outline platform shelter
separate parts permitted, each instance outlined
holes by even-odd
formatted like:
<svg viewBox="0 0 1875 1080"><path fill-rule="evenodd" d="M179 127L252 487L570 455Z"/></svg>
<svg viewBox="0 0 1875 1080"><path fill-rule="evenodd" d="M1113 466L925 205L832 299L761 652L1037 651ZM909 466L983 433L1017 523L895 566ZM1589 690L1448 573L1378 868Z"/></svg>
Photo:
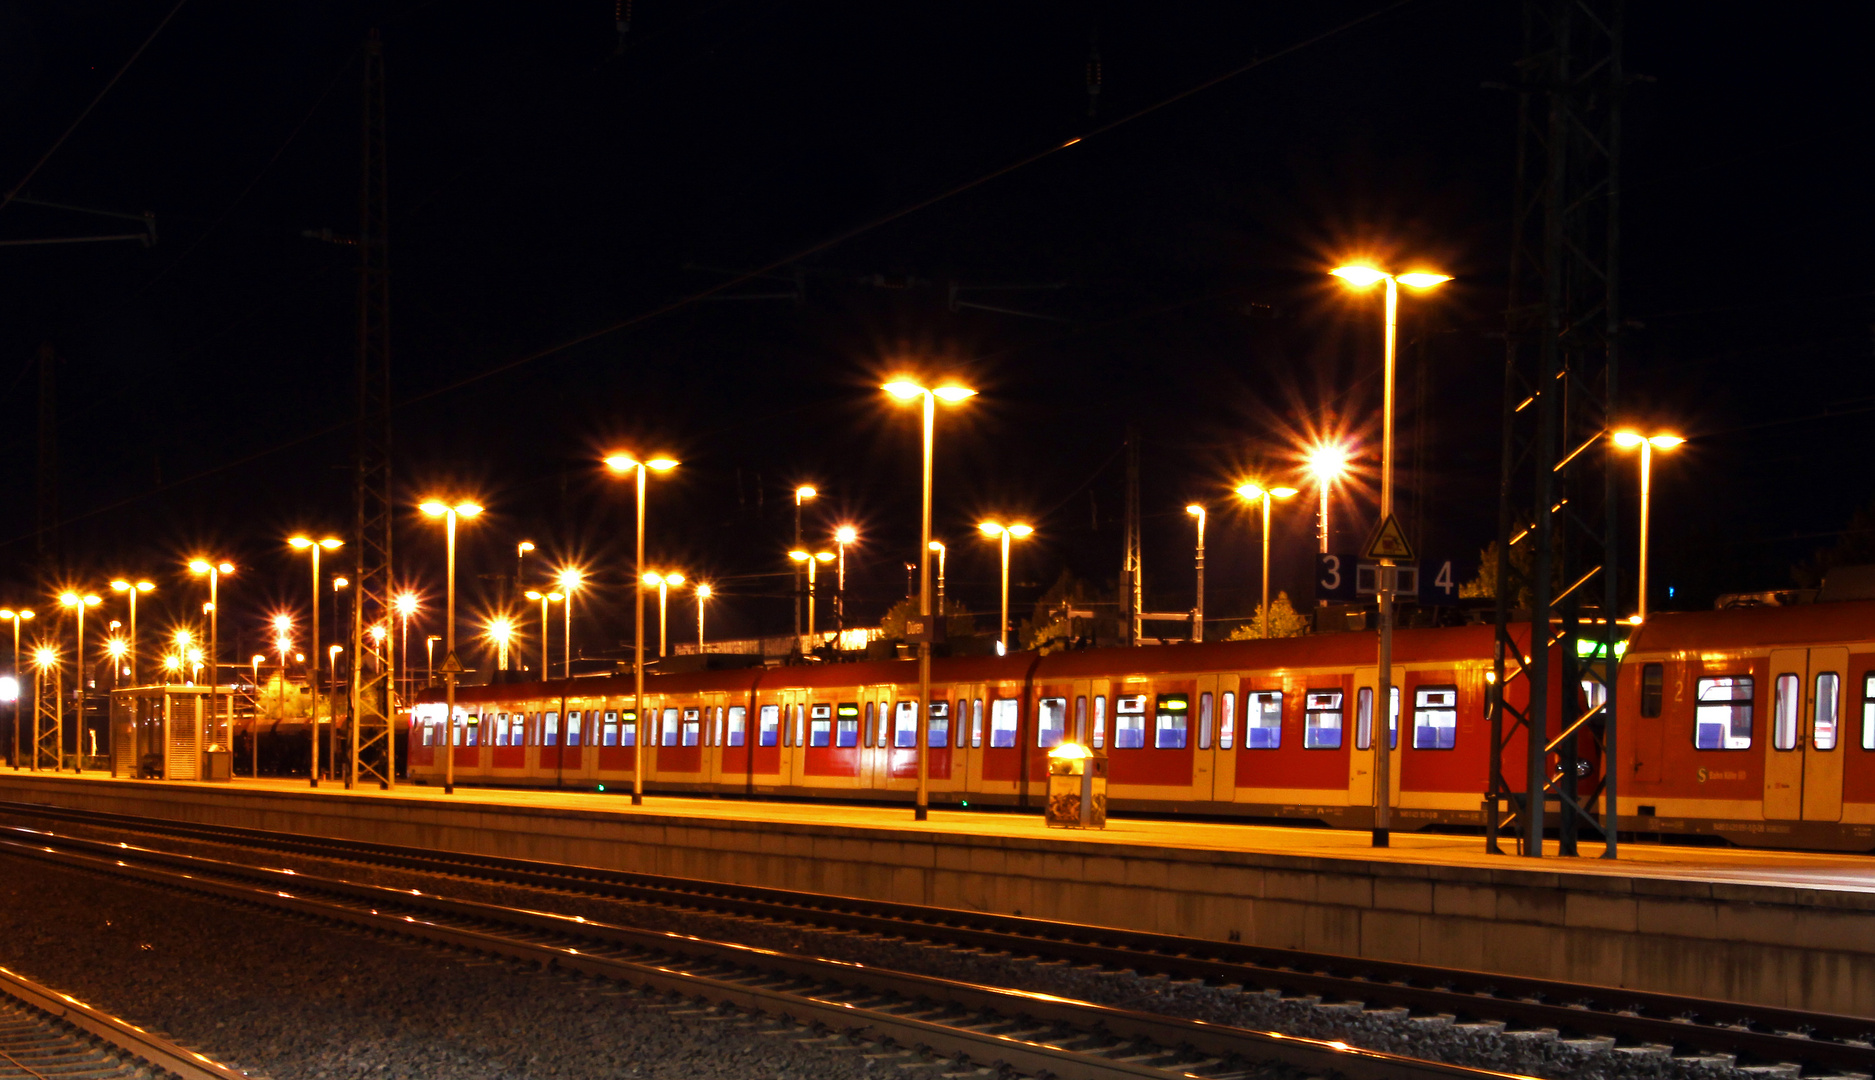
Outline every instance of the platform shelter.
<svg viewBox="0 0 1875 1080"><path fill-rule="evenodd" d="M232 753L213 742L214 725L208 709L209 687L192 685L157 685L114 690L111 695L111 775L136 779L197 780L229 780Z"/></svg>

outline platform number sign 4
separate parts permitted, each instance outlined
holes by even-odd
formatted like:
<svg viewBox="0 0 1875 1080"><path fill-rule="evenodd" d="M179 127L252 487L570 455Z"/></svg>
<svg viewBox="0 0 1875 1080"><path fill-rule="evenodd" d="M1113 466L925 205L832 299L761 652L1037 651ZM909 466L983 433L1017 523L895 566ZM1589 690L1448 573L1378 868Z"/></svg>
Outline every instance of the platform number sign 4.
<svg viewBox="0 0 1875 1080"><path fill-rule="evenodd" d="M1379 564L1351 552L1317 555L1316 598L1322 601L1357 603L1370 600L1375 596L1379 577ZM1458 603L1461 583L1467 579L1467 567L1453 559L1428 559L1398 566L1398 599L1425 605L1454 605Z"/></svg>

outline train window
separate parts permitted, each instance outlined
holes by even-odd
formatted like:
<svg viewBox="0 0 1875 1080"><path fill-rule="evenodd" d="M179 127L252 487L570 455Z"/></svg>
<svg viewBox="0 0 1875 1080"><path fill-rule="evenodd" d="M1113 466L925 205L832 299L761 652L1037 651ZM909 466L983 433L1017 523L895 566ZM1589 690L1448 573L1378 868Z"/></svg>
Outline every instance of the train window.
<svg viewBox="0 0 1875 1080"><path fill-rule="evenodd" d="M525 727L526 715L519 713L514 713L511 719L510 746L525 746Z"/></svg>
<svg viewBox="0 0 1875 1080"><path fill-rule="evenodd" d="M1144 695L1116 696L1116 716L1113 748L1143 748L1145 744L1145 705L1146 699Z"/></svg>
<svg viewBox="0 0 1875 1080"><path fill-rule="evenodd" d="M1244 745L1246 749L1279 749L1281 744L1283 692L1278 691L1259 691L1246 694L1247 708Z"/></svg>
<svg viewBox="0 0 1875 1080"><path fill-rule="evenodd" d="M1834 672L1818 673L1815 682L1815 701L1812 738L1812 746L1819 751L1831 751L1836 747L1839 709L1840 675Z"/></svg>
<svg viewBox="0 0 1875 1080"><path fill-rule="evenodd" d="M679 737L678 710L674 707L667 707L661 710L658 745L665 746L677 746Z"/></svg>
<svg viewBox="0 0 1875 1080"><path fill-rule="evenodd" d="M983 722L984 718L983 699L977 698L972 700L971 748L981 748L983 740Z"/></svg>
<svg viewBox="0 0 1875 1080"><path fill-rule="evenodd" d="M633 747L637 746L638 714L635 710L620 710L620 747Z"/></svg>
<svg viewBox="0 0 1875 1080"><path fill-rule="evenodd" d="M1019 721L1019 700L1005 698L993 700L991 704L990 731L990 747L995 748L1010 748L1016 746L1017 732Z"/></svg>
<svg viewBox="0 0 1875 1080"><path fill-rule="evenodd" d="M568 711L566 725L566 745L571 746L582 746L582 711Z"/></svg>
<svg viewBox="0 0 1875 1080"><path fill-rule="evenodd" d="M499 712L494 715L492 726L493 745L502 746L508 745L508 723L509 713Z"/></svg>
<svg viewBox="0 0 1875 1080"><path fill-rule="evenodd" d="M1726 750L1749 749L1752 740L1754 680L1752 676L1701 677L1696 684L1697 699L1695 719L1695 749Z"/></svg>
<svg viewBox="0 0 1875 1080"><path fill-rule="evenodd" d="M780 731L781 745L786 746L790 746L794 745L794 741L792 731L792 726L788 721L785 711L780 718Z"/></svg>
<svg viewBox="0 0 1875 1080"><path fill-rule="evenodd" d="M614 747L618 745L619 733L618 712L614 710L605 710L602 717L600 745L607 747Z"/></svg>
<svg viewBox="0 0 1875 1080"><path fill-rule="evenodd" d="M1643 718L1656 718L1661 716L1662 710L1664 679L1664 665L1656 662L1643 664L1641 677L1640 714Z"/></svg>
<svg viewBox="0 0 1875 1080"><path fill-rule="evenodd" d="M1092 740L1092 747L1101 748L1105 747L1106 725L1106 704L1107 700L1105 695L1095 695L1094 702Z"/></svg>
<svg viewBox="0 0 1875 1080"><path fill-rule="evenodd" d="M950 707L948 701L932 701L929 706L929 717L927 738L929 747L941 748L949 745L949 725Z"/></svg>
<svg viewBox="0 0 1875 1080"><path fill-rule="evenodd" d="M1198 749L1210 749L1212 736L1213 718L1213 694L1209 692L1201 693L1199 716L1199 734Z"/></svg>
<svg viewBox="0 0 1875 1080"><path fill-rule="evenodd" d="M1357 690L1355 748L1359 750L1369 750L1372 745L1372 718L1374 693L1371 687L1362 687Z"/></svg>
<svg viewBox="0 0 1875 1080"><path fill-rule="evenodd" d="M1075 709L1074 742L1085 744L1087 740L1086 732L1087 726L1087 697L1083 695L1076 697Z"/></svg>
<svg viewBox="0 0 1875 1080"><path fill-rule="evenodd" d="M804 744L805 728L805 707L798 703L794 707L794 720L793 727L794 741L793 745L800 746Z"/></svg>
<svg viewBox="0 0 1875 1080"><path fill-rule="evenodd" d="M1218 747L1227 750L1232 749L1234 742L1236 714L1236 692L1227 691L1222 694L1218 736Z"/></svg>
<svg viewBox="0 0 1875 1080"><path fill-rule="evenodd" d="M555 712L550 712L545 715L542 728L542 745L549 746L559 745L559 715Z"/></svg>
<svg viewBox="0 0 1875 1080"><path fill-rule="evenodd" d="M860 714L859 704L849 702L839 704L836 710L836 721L835 746L845 748L855 747L858 743Z"/></svg>
<svg viewBox="0 0 1875 1080"><path fill-rule="evenodd" d="M464 734L467 728L468 718L466 714L458 712L459 722L452 729L452 746L459 746L463 745Z"/></svg>
<svg viewBox="0 0 1875 1080"><path fill-rule="evenodd" d="M688 747L699 745L701 722L700 710L696 708L686 708L682 714L681 745Z"/></svg>
<svg viewBox="0 0 1875 1080"><path fill-rule="evenodd" d="M1875 750L1875 674L1865 675L1862 715L1862 726L1861 749L1866 750Z"/></svg>
<svg viewBox="0 0 1875 1080"><path fill-rule="evenodd" d="M864 722L862 736L863 746L870 747L874 746L875 730L875 702L867 701L864 707Z"/></svg>
<svg viewBox="0 0 1875 1080"><path fill-rule="evenodd" d="M730 706L727 711L727 731L724 745L731 747L740 747L745 745L746 706Z"/></svg>
<svg viewBox="0 0 1875 1080"><path fill-rule="evenodd" d="M832 737L832 706L827 704L816 704L812 706L807 744L811 747L827 747L831 745Z"/></svg>
<svg viewBox="0 0 1875 1080"><path fill-rule="evenodd" d="M909 700L901 700L896 703L894 719L893 744L894 748L916 748L918 744L916 726L916 702Z"/></svg>
<svg viewBox="0 0 1875 1080"><path fill-rule="evenodd" d="M1189 724L1189 696L1184 694L1159 694L1156 702L1154 748L1185 748L1188 740Z"/></svg>
<svg viewBox="0 0 1875 1080"><path fill-rule="evenodd" d="M1774 682L1774 710L1773 749L1780 751L1788 751L1796 748L1802 702L1798 676L1791 673L1778 674Z"/></svg>
<svg viewBox="0 0 1875 1080"><path fill-rule="evenodd" d="M1412 743L1413 749L1453 749L1455 744L1457 692L1455 686L1420 686L1415 692L1414 733Z"/></svg>
<svg viewBox="0 0 1875 1080"><path fill-rule="evenodd" d="M1045 697L1038 700L1037 719L1037 746L1041 748L1052 748L1059 745L1064 739L1067 719L1067 699L1063 697Z"/></svg>
<svg viewBox="0 0 1875 1080"><path fill-rule="evenodd" d="M1308 690L1305 695L1305 716L1304 749L1340 749L1343 738L1343 690Z"/></svg>

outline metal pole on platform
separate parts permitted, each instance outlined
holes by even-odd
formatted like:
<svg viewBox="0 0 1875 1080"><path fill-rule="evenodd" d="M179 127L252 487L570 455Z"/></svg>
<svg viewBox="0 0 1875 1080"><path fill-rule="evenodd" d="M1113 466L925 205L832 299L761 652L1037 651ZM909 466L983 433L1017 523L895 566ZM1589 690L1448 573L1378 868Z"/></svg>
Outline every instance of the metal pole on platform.
<svg viewBox="0 0 1875 1080"><path fill-rule="evenodd" d="M677 461L663 457L641 461L629 455L617 454L605 458L605 464L616 473L633 472L635 481L636 517L636 543L633 573L635 634L634 639L633 762L633 805L643 805L645 760L644 747L646 736L644 700L644 597L647 470L667 471L679 465Z"/></svg>

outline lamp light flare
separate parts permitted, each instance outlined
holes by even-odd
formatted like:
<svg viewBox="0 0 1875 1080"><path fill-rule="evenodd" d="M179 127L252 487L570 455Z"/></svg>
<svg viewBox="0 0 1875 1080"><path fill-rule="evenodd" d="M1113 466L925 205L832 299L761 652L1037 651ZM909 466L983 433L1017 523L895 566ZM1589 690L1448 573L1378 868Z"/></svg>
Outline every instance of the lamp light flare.
<svg viewBox="0 0 1875 1080"><path fill-rule="evenodd" d="M1410 272L1399 276L1395 279L1400 283L1413 288L1430 288L1454 279L1451 276L1427 272Z"/></svg>
<svg viewBox="0 0 1875 1080"><path fill-rule="evenodd" d="M1356 288L1365 288L1386 279L1386 274L1374 268L1362 265L1349 265L1336 268L1329 272L1334 276L1340 277Z"/></svg>
<svg viewBox="0 0 1875 1080"><path fill-rule="evenodd" d="M419 599L414 592L407 591L397 595L393 601L393 605L398 614L405 617L412 615L420 608Z"/></svg>
<svg viewBox="0 0 1875 1080"><path fill-rule="evenodd" d="M582 588L585 580L585 572L575 568L564 568L557 572L555 579L560 588L567 591L573 591Z"/></svg>
<svg viewBox="0 0 1875 1080"><path fill-rule="evenodd" d="M40 645L34 649L33 654L34 664L41 670L54 669L59 663L59 656L58 651L55 647L48 645Z"/></svg>
<svg viewBox="0 0 1875 1080"><path fill-rule="evenodd" d="M803 500L817 498L818 492L815 487L807 485L798 486L794 493L797 499Z"/></svg>
<svg viewBox="0 0 1875 1080"><path fill-rule="evenodd" d="M1350 454L1344 446L1337 444L1321 444L1309 450L1307 456L1307 465L1310 473L1321 483L1331 483L1337 481L1347 472L1350 462Z"/></svg>
<svg viewBox="0 0 1875 1080"><path fill-rule="evenodd" d="M711 598L713 594L713 589L708 583L700 583L695 588L695 593L699 599L707 600Z"/></svg>
<svg viewBox="0 0 1875 1080"><path fill-rule="evenodd" d="M836 542L842 544L850 544L856 542L858 535L857 530L851 526L841 526L836 530L835 537Z"/></svg>

